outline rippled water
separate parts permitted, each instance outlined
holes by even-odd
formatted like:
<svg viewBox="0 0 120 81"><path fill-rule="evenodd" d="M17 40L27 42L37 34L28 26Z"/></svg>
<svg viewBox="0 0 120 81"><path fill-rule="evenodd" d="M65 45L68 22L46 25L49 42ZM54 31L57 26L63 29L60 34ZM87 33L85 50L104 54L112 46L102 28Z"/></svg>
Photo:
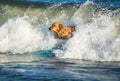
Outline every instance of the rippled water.
<svg viewBox="0 0 120 81"><path fill-rule="evenodd" d="M0 81L47 81L45 80L50 81L48 80L53 81L119 81L120 79L120 63L118 62L102 62L86 61L74 59L60 59L52 57L42 57L39 55L26 54L22 55L13 55L1 56L4 58L0 58L2 63L0 63Z"/></svg>

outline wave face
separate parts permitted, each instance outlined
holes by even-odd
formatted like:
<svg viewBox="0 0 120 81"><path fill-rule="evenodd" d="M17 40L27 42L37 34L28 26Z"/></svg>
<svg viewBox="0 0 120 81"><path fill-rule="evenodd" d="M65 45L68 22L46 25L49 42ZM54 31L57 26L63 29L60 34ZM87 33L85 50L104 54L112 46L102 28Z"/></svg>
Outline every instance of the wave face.
<svg viewBox="0 0 120 81"><path fill-rule="evenodd" d="M32 5L23 5L21 8L21 5L19 5L11 4L13 5L5 4L0 5L0 14L1 18L0 23L0 52L2 53L15 54L23 54L23 53L39 51L46 50L50 50L59 58L65 58L80 59L96 61L120 61L120 8L114 9L114 10L103 7L91 1L88 1L82 4L51 4L45 5L47 4L42 4L38 6ZM74 35L71 39L67 40L60 40L55 38L53 33L47 29L51 26L51 24L56 21L59 21L66 25L75 25L76 27L76 32L73 33Z"/></svg>

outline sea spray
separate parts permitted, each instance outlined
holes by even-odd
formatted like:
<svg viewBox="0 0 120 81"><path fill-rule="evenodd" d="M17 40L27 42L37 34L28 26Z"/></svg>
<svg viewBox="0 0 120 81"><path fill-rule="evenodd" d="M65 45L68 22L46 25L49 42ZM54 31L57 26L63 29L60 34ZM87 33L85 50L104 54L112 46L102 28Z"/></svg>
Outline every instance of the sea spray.
<svg viewBox="0 0 120 81"><path fill-rule="evenodd" d="M73 17L72 18L73 21L76 25L76 32L74 33L74 37L68 40L68 42L63 46L64 50L55 50L54 53L55 53L57 57L66 58L91 60L96 61L120 61L120 51L117 50L120 50L120 36L119 31L120 33L119 27L120 29L120 24L118 24L118 21L117 21L113 19L113 12L110 11L106 9L105 9L104 14L100 7L97 7L97 4L96 4L92 2L88 2L88 3L83 4L75 13ZM92 6L93 10L91 12L91 8ZM87 11L88 13L85 12ZM97 12L96 10L97 8ZM84 8L86 9L83 9Z"/></svg>
<svg viewBox="0 0 120 81"><path fill-rule="evenodd" d="M53 48L56 43L56 41L53 37L49 32L47 33L43 33L43 31L39 31L33 27L32 26L29 22L30 21L27 21L26 17L15 17L17 18L12 18L8 20L5 24L0 27L0 52L7 52L16 54L17 53L21 54L23 53L36 51L41 50L45 50Z"/></svg>
<svg viewBox="0 0 120 81"><path fill-rule="evenodd" d="M36 6L25 7L19 8L18 4L15 8L13 6L7 5L7 7L1 9L6 12L1 13L5 15L1 16L6 20L3 20L0 28L0 52L4 53L19 54L23 54L28 52L45 51L45 50L54 52L55 56L59 58L63 58L80 59L98 61L120 61L120 18L119 20L120 15L120 11L119 9L111 10L94 3L95 2L87 1L81 5L79 4L72 5L68 4L51 4L53 5L34 7ZM76 32L73 33L73 37L71 39L67 40L63 40L57 39L54 37L54 33L48 30L48 29L54 21L59 21L65 25L75 25L76 27ZM13 12L9 9L11 9L14 8ZM3 13L8 12L5 14Z"/></svg>

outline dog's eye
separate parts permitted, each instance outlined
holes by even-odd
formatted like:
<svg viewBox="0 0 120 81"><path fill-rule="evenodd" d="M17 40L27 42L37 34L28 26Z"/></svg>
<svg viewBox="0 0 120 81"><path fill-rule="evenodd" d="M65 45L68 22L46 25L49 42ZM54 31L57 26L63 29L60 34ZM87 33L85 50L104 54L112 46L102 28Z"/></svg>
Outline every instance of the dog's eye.
<svg viewBox="0 0 120 81"><path fill-rule="evenodd" d="M54 24L53 26L55 26Z"/></svg>

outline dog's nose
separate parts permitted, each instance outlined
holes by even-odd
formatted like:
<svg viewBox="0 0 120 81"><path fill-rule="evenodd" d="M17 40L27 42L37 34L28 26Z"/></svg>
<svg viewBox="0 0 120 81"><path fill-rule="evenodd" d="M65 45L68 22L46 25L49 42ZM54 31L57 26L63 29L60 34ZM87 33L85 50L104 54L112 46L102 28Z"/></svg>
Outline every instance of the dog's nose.
<svg viewBox="0 0 120 81"><path fill-rule="evenodd" d="M51 28L48 29L51 30Z"/></svg>

